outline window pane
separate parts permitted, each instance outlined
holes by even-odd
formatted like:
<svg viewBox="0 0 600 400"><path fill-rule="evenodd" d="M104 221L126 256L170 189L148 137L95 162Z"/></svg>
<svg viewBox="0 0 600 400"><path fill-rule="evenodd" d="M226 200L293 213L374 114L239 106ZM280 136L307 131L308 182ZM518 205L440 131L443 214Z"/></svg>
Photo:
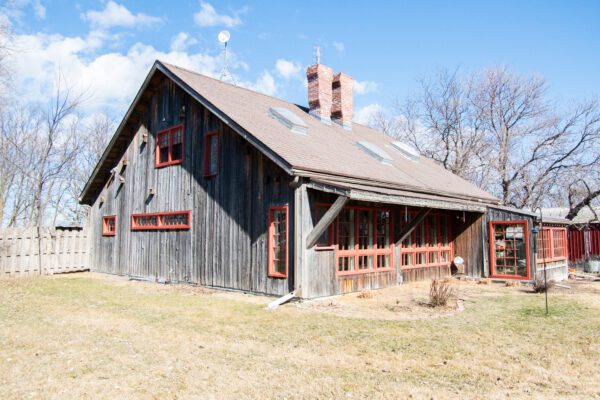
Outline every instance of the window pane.
<svg viewBox="0 0 600 400"><path fill-rule="evenodd" d="M378 255L377 258L377 268L389 268L391 267L390 260L390 255Z"/></svg>
<svg viewBox="0 0 600 400"><path fill-rule="evenodd" d="M154 215L150 216L139 216L135 217L136 219L136 225L144 227L158 226L158 217Z"/></svg>
<svg viewBox="0 0 600 400"><path fill-rule="evenodd" d="M379 249L388 248L390 245L390 215L389 211L377 211L376 215L377 217L377 227L376 231L377 237L377 248Z"/></svg>
<svg viewBox="0 0 600 400"><path fill-rule="evenodd" d="M440 239L440 245L443 246L447 246L449 245L448 224L448 220L447 216L443 215L439 216Z"/></svg>
<svg viewBox="0 0 600 400"><path fill-rule="evenodd" d="M428 235L427 239L429 246L437 247L438 245L438 220L437 216L431 216L427 218Z"/></svg>
<svg viewBox="0 0 600 400"><path fill-rule="evenodd" d="M287 273L286 269L287 261L287 209L273 209L270 211L271 217L270 239L269 242L271 247L270 249L270 253L272 269L269 273L274 273L280 275L286 275Z"/></svg>
<svg viewBox="0 0 600 400"><path fill-rule="evenodd" d="M338 266L338 271L343 272L354 271L355 256L351 256L349 257L339 257Z"/></svg>
<svg viewBox="0 0 600 400"><path fill-rule="evenodd" d="M180 214L171 214L162 216L162 225L168 226L183 225L187 225L188 223L188 215L187 213L184 213Z"/></svg>
<svg viewBox="0 0 600 400"><path fill-rule="evenodd" d="M218 148L218 135L213 135L209 137L209 155L210 159L209 164L209 174L212 175L216 174L218 172L217 170L218 154L217 156Z"/></svg>
<svg viewBox="0 0 600 400"><path fill-rule="evenodd" d="M340 213L338 225L339 247L340 250L345 250L354 249L354 235L355 231L354 226L354 209L343 209Z"/></svg>
<svg viewBox="0 0 600 400"><path fill-rule="evenodd" d="M438 253L436 252L429 252L428 259L428 263L433 264L437 264L438 262Z"/></svg>
<svg viewBox="0 0 600 400"><path fill-rule="evenodd" d="M359 209L358 214L359 221L358 219L358 246L360 250L369 249L373 248L373 215L372 211L360 210Z"/></svg>
<svg viewBox="0 0 600 400"><path fill-rule="evenodd" d="M158 148L159 156L159 162L161 163L165 163L169 161L168 148L169 150L169 135L166 133L160 135L158 139L159 143L159 150Z"/></svg>

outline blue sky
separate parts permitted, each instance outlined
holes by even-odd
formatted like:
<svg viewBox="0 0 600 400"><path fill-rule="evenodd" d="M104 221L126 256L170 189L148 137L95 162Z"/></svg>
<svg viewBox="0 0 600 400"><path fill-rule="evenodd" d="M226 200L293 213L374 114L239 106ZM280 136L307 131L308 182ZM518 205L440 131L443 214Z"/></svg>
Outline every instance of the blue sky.
<svg viewBox="0 0 600 400"><path fill-rule="evenodd" d="M17 90L26 101L36 101L48 93L59 68L72 85L93 94L84 112L109 112L118 119L124 112L152 63L158 57L210 75L218 75L221 67L220 46L216 38L218 31L225 29L231 31L232 71L240 84L301 104L307 103L303 72L314 60L314 46L322 48L322 62L339 71L351 74L357 82L355 109L358 116L370 109L389 107L394 96L403 98L415 90L417 79L429 76L441 68L458 69L466 73L497 64L505 65L519 73L535 73L546 78L550 88L549 94L563 107L571 101L600 95L600 1L393 1L302 1L204 1L188 0L175 2L143 1L115 1L11 0L2 11L14 29L19 53L16 60Z"/></svg>

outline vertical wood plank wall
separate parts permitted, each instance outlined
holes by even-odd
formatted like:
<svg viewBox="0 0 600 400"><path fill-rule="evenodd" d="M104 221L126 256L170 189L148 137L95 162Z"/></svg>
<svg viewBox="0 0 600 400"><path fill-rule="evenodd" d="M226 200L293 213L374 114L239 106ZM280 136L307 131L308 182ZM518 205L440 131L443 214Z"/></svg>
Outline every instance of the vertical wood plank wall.
<svg viewBox="0 0 600 400"><path fill-rule="evenodd" d="M42 227L38 231L38 227L29 227L25 228L6 228L0 229L0 277L14 277L43 275L87 270L89 266L88 259L88 238L87 231L80 229L66 229Z"/></svg>
<svg viewBox="0 0 600 400"><path fill-rule="evenodd" d="M293 262L289 262L290 268L288 279L267 278L267 243L268 211L270 206L289 204L290 231L289 238L289 258L293 261L293 189L289 185L289 176L170 81L165 79L152 85L144 96L145 101L129 124L131 130L130 139L122 159L127 159L123 184L117 179L98 196L91 210L91 268L96 271L166 282L183 282L263 293L282 295L293 289ZM191 230L174 231L131 231L131 213L192 210ZM184 159L182 164L155 169L156 132L179 123L184 123ZM219 129L219 172L215 177L204 178L204 139L206 132ZM115 237L102 237L101 216L117 215L117 232ZM148 133L147 144L142 140L144 132ZM149 194L152 187L154 195Z"/></svg>

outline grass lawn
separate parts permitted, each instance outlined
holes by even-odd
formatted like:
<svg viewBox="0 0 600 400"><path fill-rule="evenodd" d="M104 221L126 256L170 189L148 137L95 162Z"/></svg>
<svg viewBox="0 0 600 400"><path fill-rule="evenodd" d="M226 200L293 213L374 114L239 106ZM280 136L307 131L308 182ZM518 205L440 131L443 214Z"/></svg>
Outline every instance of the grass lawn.
<svg viewBox="0 0 600 400"><path fill-rule="evenodd" d="M414 398L419 399L600 398L600 283L576 284L569 290L556 289L550 294L551 316L543 315L543 295L529 294L520 288L474 285L459 289L459 295L465 298L465 311L442 317L405 320L378 320L375 310L369 319L305 309L291 303L271 312L263 309L269 298L203 290L196 288L135 282L87 273L31 279L0 280L0 399L54 398L59 399L105 398L110 399L189 399L256 398L301 399ZM423 296L428 287L404 285L386 292L385 299ZM396 300L397 309L384 305L387 313L402 313L401 300Z"/></svg>

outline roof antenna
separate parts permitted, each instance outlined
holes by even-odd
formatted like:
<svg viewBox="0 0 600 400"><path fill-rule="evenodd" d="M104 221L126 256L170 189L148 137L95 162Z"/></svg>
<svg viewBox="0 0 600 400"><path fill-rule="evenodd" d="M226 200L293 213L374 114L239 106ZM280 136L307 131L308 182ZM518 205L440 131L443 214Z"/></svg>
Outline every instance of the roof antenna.
<svg viewBox="0 0 600 400"><path fill-rule="evenodd" d="M321 56L320 46L316 46L315 49L315 54L316 64L320 64L320 60Z"/></svg>
<svg viewBox="0 0 600 400"><path fill-rule="evenodd" d="M230 33L226 30L223 31L219 32L218 37L219 42L223 43L224 47L223 48L223 67L219 78L222 82L225 78L229 78L235 86L237 84L234 77L230 73L228 68L227 49L227 45L230 38Z"/></svg>

